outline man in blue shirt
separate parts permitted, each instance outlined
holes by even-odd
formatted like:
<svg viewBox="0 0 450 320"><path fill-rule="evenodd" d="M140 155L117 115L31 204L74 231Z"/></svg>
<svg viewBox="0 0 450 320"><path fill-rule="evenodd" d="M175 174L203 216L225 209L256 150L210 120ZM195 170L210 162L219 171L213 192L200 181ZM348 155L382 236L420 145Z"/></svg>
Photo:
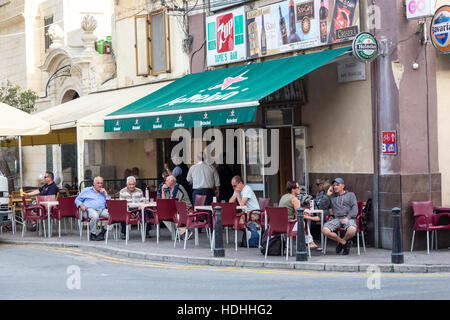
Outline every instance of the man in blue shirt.
<svg viewBox="0 0 450 320"><path fill-rule="evenodd" d="M91 233L90 236L90 240L97 241L103 240L106 229L103 228L101 232L97 236L97 222L100 217L109 218L109 214L106 208L106 200L110 198L107 192L103 186L103 178L99 176L94 178L93 187L88 187L82 190L75 200L75 204L83 211L84 217L87 213L90 219L89 228Z"/></svg>

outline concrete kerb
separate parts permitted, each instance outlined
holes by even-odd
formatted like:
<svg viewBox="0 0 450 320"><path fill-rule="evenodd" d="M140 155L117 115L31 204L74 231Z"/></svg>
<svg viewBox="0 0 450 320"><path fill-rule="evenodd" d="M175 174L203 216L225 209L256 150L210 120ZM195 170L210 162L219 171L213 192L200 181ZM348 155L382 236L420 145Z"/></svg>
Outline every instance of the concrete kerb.
<svg viewBox="0 0 450 320"><path fill-rule="evenodd" d="M59 242L24 241L4 240L3 243L22 245L43 245L52 247L73 248L88 248L114 255L145 260L163 262L180 263L198 265L223 266L250 268L290 269L294 270L313 271L352 272L361 272L365 273L369 267L377 267L383 273L429 273L450 272L450 265L424 265L398 264L353 264L331 263L301 262L295 262L267 261L230 259L193 257L172 255L166 255L127 250L110 247L86 244Z"/></svg>

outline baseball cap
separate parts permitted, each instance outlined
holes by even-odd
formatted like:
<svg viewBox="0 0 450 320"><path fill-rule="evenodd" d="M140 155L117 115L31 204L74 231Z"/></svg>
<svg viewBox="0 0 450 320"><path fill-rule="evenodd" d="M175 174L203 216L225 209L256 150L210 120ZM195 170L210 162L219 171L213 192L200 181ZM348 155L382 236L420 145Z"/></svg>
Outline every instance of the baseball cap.
<svg viewBox="0 0 450 320"><path fill-rule="evenodd" d="M340 184L345 184L344 180L341 178L335 178L332 183L336 182Z"/></svg>

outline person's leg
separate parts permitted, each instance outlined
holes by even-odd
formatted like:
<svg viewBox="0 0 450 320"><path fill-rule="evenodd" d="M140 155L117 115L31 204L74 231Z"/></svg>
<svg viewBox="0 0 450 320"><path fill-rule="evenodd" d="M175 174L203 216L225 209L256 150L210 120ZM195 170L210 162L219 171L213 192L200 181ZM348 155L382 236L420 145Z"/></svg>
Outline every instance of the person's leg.
<svg viewBox="0 0 450 320"><path fill-rule="evenodd" d="M97 234L97 222L99 218L99 213L97 210L89 208L88 210L88 214L90 219L89 227L90 229L90 233L96 236Z"/></svg>
<svg viewBox="0 0 450 320"><path fill-rule="evenodd" d="M322 229L322 233L327 237L343 245L347 242L343 239L337 235L338 234L334 232L340 225L340 224L339 220L335 219L334 219L327 222Z"/></svg>

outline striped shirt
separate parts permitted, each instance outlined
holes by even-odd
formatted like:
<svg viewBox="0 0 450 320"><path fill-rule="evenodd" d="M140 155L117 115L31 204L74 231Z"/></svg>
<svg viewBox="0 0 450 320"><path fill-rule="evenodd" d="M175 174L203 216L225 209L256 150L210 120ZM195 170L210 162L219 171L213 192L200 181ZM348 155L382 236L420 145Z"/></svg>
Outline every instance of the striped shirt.
<svg viewBox="0 0 450 320"><path fill-rule="evenodd" d="M121 188L119 195L119 199L122 200L127 200L127 203L136 203L145 202L145 198L141 189L137 188L132 192L126 187L122 189Z"/></svg>

